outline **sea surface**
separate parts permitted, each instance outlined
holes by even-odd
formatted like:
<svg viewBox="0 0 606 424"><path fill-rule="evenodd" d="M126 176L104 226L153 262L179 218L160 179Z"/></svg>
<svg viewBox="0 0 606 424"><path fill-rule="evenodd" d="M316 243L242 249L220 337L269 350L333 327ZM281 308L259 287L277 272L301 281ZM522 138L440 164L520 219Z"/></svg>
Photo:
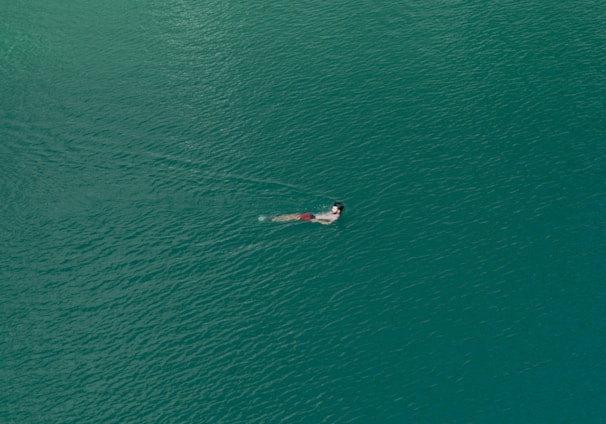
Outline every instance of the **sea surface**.
<svg viewBox="0 0 606 424"><path fill-rule="evenodd" d="M0 393L0 423L606 423L606 3L602 0L393 1L47 0L0 0ZM328 210L335 200L346 204L341 218L332 225L269 221L273 215Z"/></svg>

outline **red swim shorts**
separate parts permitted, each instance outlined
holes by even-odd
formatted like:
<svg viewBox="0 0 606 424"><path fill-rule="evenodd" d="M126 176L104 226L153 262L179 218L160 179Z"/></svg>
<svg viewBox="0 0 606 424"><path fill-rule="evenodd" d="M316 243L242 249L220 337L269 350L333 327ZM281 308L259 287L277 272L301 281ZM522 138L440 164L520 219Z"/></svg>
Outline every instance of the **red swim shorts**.
<svg viewBox="0 0 606 424"><path fill-rule="evenodd" d="M313 219L314 217L315 216L311 213L304 213L299 216L299 220L303 221L307 221Z"/></svg>

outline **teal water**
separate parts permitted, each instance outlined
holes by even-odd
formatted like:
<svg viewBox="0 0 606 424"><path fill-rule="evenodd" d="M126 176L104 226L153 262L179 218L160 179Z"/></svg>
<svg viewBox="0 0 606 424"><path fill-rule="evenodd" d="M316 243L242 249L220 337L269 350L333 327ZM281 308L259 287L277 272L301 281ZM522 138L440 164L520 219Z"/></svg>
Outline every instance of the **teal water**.
<svg viewBox="0 0 606 424"><path fill-rule="evenodd" d="M69 2L31 0L1 3L0 54L0 423L170 422L223 423L478 423L491 422L598 423L606 421L605 317L606 178L606 3L595 0L557 3L543 1L451 2L269 2L76 0ZM342 218L333 225L259 222L259 216L327 209L335 199L346 203Z"/></svg>

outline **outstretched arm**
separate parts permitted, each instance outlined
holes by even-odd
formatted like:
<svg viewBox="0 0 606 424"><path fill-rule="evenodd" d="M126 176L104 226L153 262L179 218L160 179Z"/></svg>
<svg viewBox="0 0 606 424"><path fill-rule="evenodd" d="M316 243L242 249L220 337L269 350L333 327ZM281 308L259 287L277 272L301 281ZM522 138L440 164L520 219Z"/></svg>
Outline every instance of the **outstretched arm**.
<svg viewBox="0 0 606 424"><path fill-rule="evenodd" d="M310 222L321 223L319 224L328 225L335 221L327 221L321 220L314 218L310 220Z"/></svg>

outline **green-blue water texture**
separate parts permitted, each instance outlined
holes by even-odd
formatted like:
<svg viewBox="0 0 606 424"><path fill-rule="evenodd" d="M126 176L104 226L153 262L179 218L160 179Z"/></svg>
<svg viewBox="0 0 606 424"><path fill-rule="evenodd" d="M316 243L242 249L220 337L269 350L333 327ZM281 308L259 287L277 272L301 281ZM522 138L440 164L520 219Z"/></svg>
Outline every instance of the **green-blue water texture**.
<svg viewBox="0 0 606 424"><path fill-rule="evenodd" d="M601 0L389 1L68 0L0 0L0 405L0 423L606 423L606 2ZM299 222L274 223L261 217L328 210L335 200L346 204L341 220L329 226Z"/></svg>

